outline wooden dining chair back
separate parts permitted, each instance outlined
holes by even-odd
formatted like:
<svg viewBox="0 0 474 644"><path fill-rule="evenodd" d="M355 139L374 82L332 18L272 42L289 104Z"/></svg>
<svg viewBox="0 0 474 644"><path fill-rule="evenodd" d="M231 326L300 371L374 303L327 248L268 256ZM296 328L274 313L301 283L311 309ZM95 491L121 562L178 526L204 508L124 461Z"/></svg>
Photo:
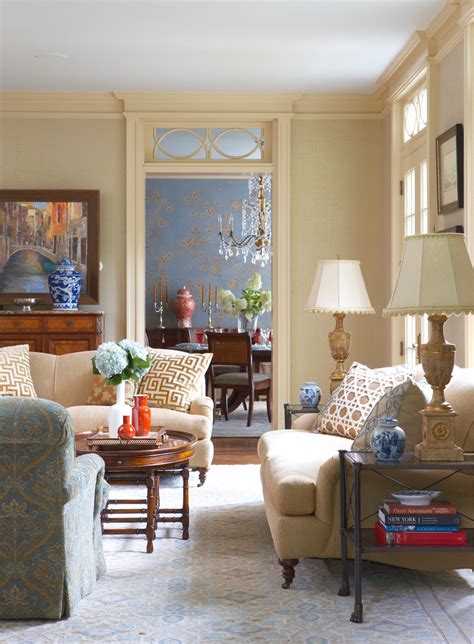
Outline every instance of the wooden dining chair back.
<svg viewBox="0 0 474 644"><path fill-rule="evenodd" d="M210 383L212 396L215 402L215 389L221 389L221 406L225 419L228 420L229 406L227 396L228 390L233 390L234 401L244 402L248 396L249 401L248 408L247 426L251 425L256 390L266 394L268 419L271 423L272 412L271 405L271 377L264 374L254 373L251 346L251 338L248 332L243 333L233 332L225 333L207 332L209 352L213 354L210 369ZM228 372L223 368L227 366L233 366L234 370ZM239 367L239 371L235 372L235 366Z"/></svg>

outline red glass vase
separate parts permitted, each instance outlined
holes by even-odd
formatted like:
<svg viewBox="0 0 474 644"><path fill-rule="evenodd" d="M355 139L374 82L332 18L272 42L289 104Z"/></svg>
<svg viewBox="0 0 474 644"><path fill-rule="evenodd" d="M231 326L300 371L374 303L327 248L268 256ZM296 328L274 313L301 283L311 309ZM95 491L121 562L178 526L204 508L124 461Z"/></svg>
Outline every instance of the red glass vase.
<svg viewBox="0 0 474 644"><path fill-rule="evenodd" d="M126 415L128 416L123 416L123 424L118 428L117 432L120 439L125 440L129 440L135 437L136 431L134 425L130 423L130 416Z"/></svg>
<svg viewBox="0 0 474 644"><path fill-rule="evenodd" d="M133 425L136 429L136 436L146 436L149 434L151 426L151 411L147 404L147 396L143 394L134 395L134 406L132 410L132 421Z"/></svg>

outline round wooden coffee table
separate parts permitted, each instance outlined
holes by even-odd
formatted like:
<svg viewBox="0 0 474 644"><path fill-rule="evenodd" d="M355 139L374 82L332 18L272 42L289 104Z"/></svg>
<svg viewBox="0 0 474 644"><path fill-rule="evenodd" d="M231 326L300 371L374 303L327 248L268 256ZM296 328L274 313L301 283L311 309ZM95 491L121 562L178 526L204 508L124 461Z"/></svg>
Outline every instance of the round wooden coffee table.
<svg viewBox="0 0 474 644"><path fill-rule="evenodd" d="M87 440L94 432L86 432L76 435L76 450L77 454L95 453L102 457L105 463L105 477L108 483L127 484L133 483L144 484L147 489L147 499L110 499L102 513L103 534L145 534L147 539L147 553L152 553L157 523L182 523L182 539L189 539L189 461L193 454L198 438L193 434L182 432L167 431L168 440L153 449L132 449L125 444L118 449L108 450L102 446L88 446ZM183 486L183 502L181 508L169 509L160 507L159 494L160 476L164 473L182 476ZM127 523L145 524L145 527L129 528L105 528L105 524L116 524ZM138 507L119 509L120 505L133 505Z"/></svg>

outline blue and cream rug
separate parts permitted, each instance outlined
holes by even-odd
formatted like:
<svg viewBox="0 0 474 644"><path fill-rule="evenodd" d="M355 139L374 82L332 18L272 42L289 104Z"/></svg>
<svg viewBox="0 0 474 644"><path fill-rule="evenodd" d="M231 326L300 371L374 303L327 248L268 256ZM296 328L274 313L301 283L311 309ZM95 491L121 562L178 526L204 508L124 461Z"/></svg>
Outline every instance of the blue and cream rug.
<svg viewBox="0 0 474 644"><path fill-rule="evenodd" d="M467 570L438 574L421 574L375 564L365 564L364 591L365 623L356 625L349 622L354 597L337 597L340 570L338 561L302 560L298 566L295 582L290 590L281 590L281 576L266 523L257 465L213 466L204 488L197 488L194 474L192 478L190 541L184 542L172 528L158 534L153 555L145 555L145 542L141 537L105 536L108 573L99 583L95 593L82 600L72 619L59 622L0 622L0 642L56 643L63 642L134 642L168 644L203 642L285 642L309 644L351 642L441 643L462 644L474 641L474 574ZM179 489L173 485L161 491L164 506L179 503ZM130 495L130 488L113 488L113 494Z"/></svg>

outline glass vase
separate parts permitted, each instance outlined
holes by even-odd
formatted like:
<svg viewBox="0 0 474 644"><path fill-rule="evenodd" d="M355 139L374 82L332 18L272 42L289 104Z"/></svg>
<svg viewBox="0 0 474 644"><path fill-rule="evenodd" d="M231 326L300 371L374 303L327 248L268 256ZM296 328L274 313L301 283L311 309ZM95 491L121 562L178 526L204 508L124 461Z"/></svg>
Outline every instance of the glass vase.
<svg viewBox="0 0 474 644"><path fill-rule="evenodd" d="M249 332L253 333L257 330L258 315L253 316L249 319L244 313L240 313L237 317L237 328L239 332Z"/></svg>

